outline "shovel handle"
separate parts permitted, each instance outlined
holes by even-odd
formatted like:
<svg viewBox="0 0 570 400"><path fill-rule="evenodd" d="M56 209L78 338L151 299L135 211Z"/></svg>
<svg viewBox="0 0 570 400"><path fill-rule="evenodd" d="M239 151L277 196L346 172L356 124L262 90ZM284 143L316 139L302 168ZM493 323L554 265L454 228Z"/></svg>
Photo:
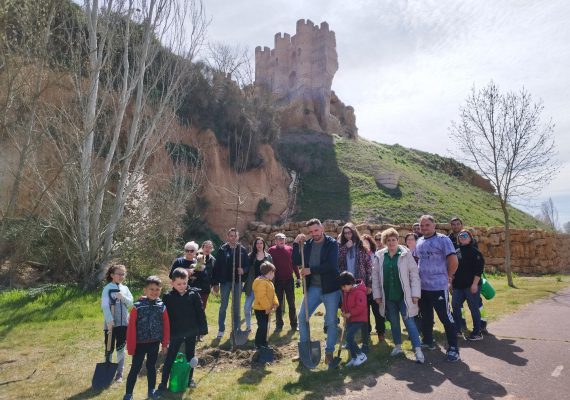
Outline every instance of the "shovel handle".
<svg viewBox="0 0 570 400"><path fill-rule="evenodd" d="M347 318L343 317L343 324L341 334L341 336L339 348L337 354L337 358L339 358L341 353L346 327L346 319Z"/></svg>

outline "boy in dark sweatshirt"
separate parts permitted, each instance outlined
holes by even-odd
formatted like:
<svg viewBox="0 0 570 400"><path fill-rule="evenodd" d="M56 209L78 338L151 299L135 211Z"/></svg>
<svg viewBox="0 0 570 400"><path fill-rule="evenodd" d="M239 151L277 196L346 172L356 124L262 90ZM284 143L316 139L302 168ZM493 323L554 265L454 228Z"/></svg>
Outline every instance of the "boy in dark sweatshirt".
<svg viewBox="0 0 570 400"><path fill-rule="evenodd" d="M130 322L127 329L127 353L133 356L132 365L127 379L125 400L132 400L134 387L143 362L146 355L146 362L148 387L148 398L158 398L155 390L156 378L156 363L159 351L159 346L162 341L162 351L166 352L170 335L168 314L164 305L159 297L161 289L161 280L156 276L151 276L146 279L144 290L144 296L139 301L135 302L129 316Z"/></svg>
<svg viewBox="0 0 570 400"><path fill-rule="evenodd" d="M196 338L200 335L206 335L208 332L206 317L200 296L197 290L188 286L188 271L183 268L176 268L172 273L172 290L163 296L163 300L169 316L170 324L170 343L164 364L162 374L162 379L157 391L161 393L165 391L168 383L171 369L179 349L183 342L185 345L186 358L189 362L195 355ZM193 377L193 368L191 368L188 381L191 388L196 387Z"/></svg>

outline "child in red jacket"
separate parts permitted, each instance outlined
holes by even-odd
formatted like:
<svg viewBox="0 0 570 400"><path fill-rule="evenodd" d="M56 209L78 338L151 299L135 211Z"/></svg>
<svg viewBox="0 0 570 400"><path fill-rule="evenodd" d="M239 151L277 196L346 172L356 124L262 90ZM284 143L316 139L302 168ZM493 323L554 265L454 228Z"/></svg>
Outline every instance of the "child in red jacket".
<svg viewBox="0 0 570 400"><path fill-rule="evenodd" d="M354 338L355 334L361 331L362 327L368 322L368 316L367 309L368 305L367 300L366 285L360 280L356 281L353 275L347 271L343 271L339 277L339 282L343 293L342 304L342 314L346 322L345 326L347 347L350 352L351 359L345 366L359 366L367 360L367 357L358 346Z"/></svg>

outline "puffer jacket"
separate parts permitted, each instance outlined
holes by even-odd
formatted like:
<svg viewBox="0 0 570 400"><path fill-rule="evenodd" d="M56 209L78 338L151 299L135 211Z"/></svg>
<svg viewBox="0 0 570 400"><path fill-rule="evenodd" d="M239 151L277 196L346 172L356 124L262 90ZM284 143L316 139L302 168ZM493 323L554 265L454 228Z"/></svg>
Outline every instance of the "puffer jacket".
<svg viewBox="0 0 570 400"><path fill-rule="evenodd" d="M398 272L404 295L404 301L406 305L407 313L407 318L417 315L419 311L419 305L412 302L412 297L421 298L421 284L419 274L418 267L409 249L405 246L399 245L401 253L398 260ZM375 259L373 265L372 281L373 299L381 299L380 312L382 316L385 316L385 298L383 282L383 266L384 256L388 251L387 247L376 252Z"/></svg>
<svg viewBox="0 0 570 400"><path fill-rule="evenodd" d="M368 322L368 308L366 287L362 280L358 279L352 289L348 292L342 291L342 304L341 308L344 313L350 313L351 315L347 322Z"/></svg>
<svg viewBox="0 0 570 400"><path fill-rule="evenodd" d="M110 282L104 286L101 299L101 306L104 316L104 329L107 330L107 324L112 322L114 326L128 326L129 314L129 310L133 305L133 297L130 291L126 285ZM118 300L115 295L119 292L123 295L123 300ZM114 313L111 311L113 305Z"/></svg>

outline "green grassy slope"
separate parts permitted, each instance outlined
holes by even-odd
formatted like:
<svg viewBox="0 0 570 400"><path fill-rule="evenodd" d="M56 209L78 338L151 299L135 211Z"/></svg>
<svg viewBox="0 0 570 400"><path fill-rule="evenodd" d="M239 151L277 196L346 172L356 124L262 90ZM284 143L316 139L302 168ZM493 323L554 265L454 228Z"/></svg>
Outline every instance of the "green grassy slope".
<svg viewBox="0 0 570 400"><path fill-rule="evenodd" d="M447 222L453 216L459 215L467 225L480 226L491 226L502 225L502 214L495 196L442 170L442 165L450 160L439 156L404 148L398 145L390 146L364 140L355 141L338 137L307 132L303 134L284 135L276 147L278 158L286 167L302 172L298 198L298 211L294 218L299 221L313 217L348 220L355 222L372 222L403 223L414 221L424 213L432 214L438 221ZM374 175L382 171L400 173L399 188L392 190L383 189L376 184ZM534 227L541 226L539 222L529 215L513 207L511 211L511 223L516 227Z"/></svg>

